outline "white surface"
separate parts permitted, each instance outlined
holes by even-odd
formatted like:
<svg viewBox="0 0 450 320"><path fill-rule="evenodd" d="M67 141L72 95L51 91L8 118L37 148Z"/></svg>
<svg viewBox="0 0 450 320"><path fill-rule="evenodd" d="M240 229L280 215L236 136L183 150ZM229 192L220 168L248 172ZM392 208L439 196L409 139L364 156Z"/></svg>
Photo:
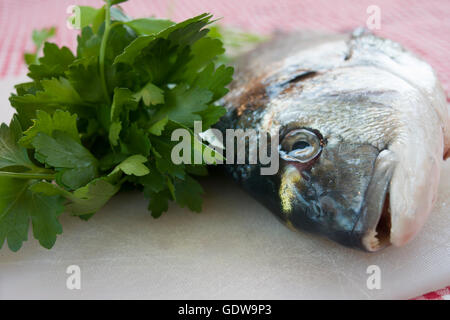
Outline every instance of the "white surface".
<svg viewBox="0 0 450 320"><path fill-rule="evenodd" d="M151 218L146 209L146 201L140 193L120 194L88 222L64 215L61 220L64 230L53 249L49 251L40 247L30 233L29 240L18 253L12 253L5 246L0 252L0 299L15 298L104 298L247 299L355 298L367 299L384 298L409 298L450 285L450 160L444 164L438 202L435 209L418 238L403 248L389 248L379 253L369 254L348 249L309 234L292 232L279 222L273 215L224 177L208 178L203 183L206 192L203 214L195 214L174 206L158 220ZM1 121L8 121L12 114L7 99L13 84L23 79L13 79L9 81L0 81ZM81 267L81 290L67 290L66 285L66 267L74 264ZM381 290L367 290L367 266L376 264L381 268Z"/></svg>

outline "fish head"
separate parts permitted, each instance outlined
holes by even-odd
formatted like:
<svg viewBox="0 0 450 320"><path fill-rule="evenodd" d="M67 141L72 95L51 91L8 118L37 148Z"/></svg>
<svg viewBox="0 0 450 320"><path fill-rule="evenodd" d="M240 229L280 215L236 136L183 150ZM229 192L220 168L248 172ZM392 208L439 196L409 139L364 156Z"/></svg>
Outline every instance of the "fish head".
<svg viewBox="0 0 450 320"><path fill-rule="evenodd" d="M406 244L419 232L431 210L437 194L444 141L442 126L438 115L434 113L427 100L408 83L382 70L355 68L357 70L337 70L335 76L327 74L325 80L317 76L316 83L303 83L301 90L292 90L271 100L272 107L265 115L263 126L274 128L277 123L280 134L280 169L277 177L279 210L283 219L294 228L311 231L325 236L344 245L374 252L392 244L399 246ZM370 82L361 80L367 78L367 74L372 74Z"/></svg>
<svg viewBox="0 0 450 320"><path fill-rule="evenodd" d="M280 152L282 161L279 176L279 196L281 214L290 226L299 229L311 231L325 236L348 247L354 247L369 251L376 251L389 244L390 226L389 188L396 163L395 157L387 149L381 152L375 147L369 144L340 140L324 139L318 130L302 128L291 131L288 137L284 137ZM319 147L316 153L310 149L315 145ZM293 136L297 136L297 141L293 142Z"/></svg>
<svg viewBox="0 0 450 320"><path fill-rule="evenodd" d="M396 43L370 35L350 38L346 36L326 37L316 40L294 36L280 40L271 47L255 51L243 60L242 69L227 98L229 105L235 108L237 127L256 128L261 132L279 136L280 165L278 173L272 176L247 175L243 183L245 188L295 229L312 231L345 245L369 251L376 251L388 245L402 246L414 238L426 221L436 199L442 159L450 156L450 110L440 83L431 67Z"/></svg>

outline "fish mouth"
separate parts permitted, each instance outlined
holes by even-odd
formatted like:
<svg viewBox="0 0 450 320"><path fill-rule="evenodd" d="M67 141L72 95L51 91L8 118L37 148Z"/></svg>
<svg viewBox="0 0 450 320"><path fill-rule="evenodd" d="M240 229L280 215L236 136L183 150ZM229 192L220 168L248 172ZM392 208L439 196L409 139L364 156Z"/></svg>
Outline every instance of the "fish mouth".
<svg viewBox="0 0 450 320"><path fill-rule="evenodd" d="M357 221L356 222L352 232L353 237L358 240L356 245L369 252L376 252L390 245L391 241L392 216L390 198L390 186L394 170L397 162L394 153L388 150L382 150L376 160L373 177L367 189L364 203Z"/></svg>
<svg viewBox="0 0 450 320"><path fill-rule="evenodd" d="M361 243L364 249L370 252L375 252L387 247L391 245L390 237L392 224L391 219L391 214L389 196L388 192L385 197L383 208L379 216L378 222L376 223L376 227L368 230L363 236L361 240Z"/></svg>

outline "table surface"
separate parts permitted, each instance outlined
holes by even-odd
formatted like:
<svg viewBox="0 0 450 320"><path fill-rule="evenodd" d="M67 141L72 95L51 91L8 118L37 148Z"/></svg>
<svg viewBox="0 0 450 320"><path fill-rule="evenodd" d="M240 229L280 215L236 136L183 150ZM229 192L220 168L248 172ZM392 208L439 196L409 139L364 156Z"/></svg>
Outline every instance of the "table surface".
<svg viewBox="0 0 450 320"><path fill-rule="evenodd" d="M206 192L203 214L194 214L174 206L162 218L155 220L148 214L144 197L137 193L119 195L88 222L64 215L61 219L64 231L51 251L39 247L30 233L30 239L17 254L4 249L0 250L0 298L271 298L277 299L322 298L410 298L448 285L450 278L450 222L448 218L450 193L450 161L444 164L438 203L423 231L414 242L402 248L389 248L377 254L368 254L347 249L308 234L292 232L282 225L269 212L239 189L225 176L212 177L203 181ZM366 23L368 6L374 3L370 0L337 0L332 2L325 0L227 0L133 0L123 5L128 14L138 17L153 15L160 17L168 16L178 21L205 11L222 18L222 23L256 32L269 33L275 30L311 29L348 30ZM101 4L101 0L0 0L0 98L2 102L0 121L8 121L14 112L8 106L7 98L14 84L24 79L11 77L25 74L22 52L34 50L30 34L34 28L57 26L56 43L74 48L76 31L65 28L67 6L74 4ZM381 8L381 29L375 33L398 41L427 60L436 70L447 92L450 87L449 41L450 19L450 1L442 0L377 0L376 4ZM82 289L71 291L66 288L68 265L78 265L81 269ZM367 290L368 265L379 265L381 272L381 290Z"/></svg>
<svg viewBox="0 0 450 320"><path fill-rule="evenodd" d="M5 246L0 251L0 299L13 298L99 298L245 299L311 299L315 298L394 299L406 299L446 286L450 278L450 220L448 216L450 209L450 160L444 164L438 200L434 211L419 236L407 246L400 248L391 247L378 253L372 254L351 250L309 234L290 231L267 210L247 195L225 176L212 176L202 181L206 193L203 213L196 214L174 206L159 219L154 220L146 210L147 202L141 193L119 194L88 222L66 215L61 218L64 231L51 251L41 248L30 232L28 241L18 253L12 253ZM66 269L71 265L78 265L81 270L81 290L68 290ZM381 290L367 289L367 267L375 264L381 269ZM22 78L0 81L0 101L6 101L14 83L22 82ZM13 109L2 107L0 122L7 122L13 113Z"/></svg>

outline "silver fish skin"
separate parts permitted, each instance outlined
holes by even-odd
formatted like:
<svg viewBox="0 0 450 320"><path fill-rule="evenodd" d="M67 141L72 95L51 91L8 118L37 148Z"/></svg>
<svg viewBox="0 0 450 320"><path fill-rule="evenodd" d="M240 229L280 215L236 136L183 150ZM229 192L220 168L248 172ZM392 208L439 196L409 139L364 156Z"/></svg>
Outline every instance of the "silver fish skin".
<svg viewBox="0 0 450 320"><path fill-rule="evenodd" d="M280 166L277 175L261 176L258 165L229 165L228 170L242 186L292 228L317 233L347 246L373 252L390 245L401 246L413 239L426 221L436 199L442 161L450 155L450 111L441 85L433 69L425 62L395 42L357 30L349 34L299 33L278 35L240 58L237 63L235 77L224 100L227 112L218 126L223 130L227 128L255 129L261 133L280 134Z"/></svg>

